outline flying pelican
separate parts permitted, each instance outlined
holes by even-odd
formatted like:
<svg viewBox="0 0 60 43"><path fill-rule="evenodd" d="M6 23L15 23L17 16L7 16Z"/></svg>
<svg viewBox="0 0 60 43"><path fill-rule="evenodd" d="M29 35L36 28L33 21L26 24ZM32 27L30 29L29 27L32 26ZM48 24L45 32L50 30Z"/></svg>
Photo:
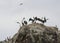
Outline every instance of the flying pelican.
<svg viewBox="0 0 60 43"><path fill-rule="evenodd" d="M23 3L20 3L20 5L23 5Z"/></svg>

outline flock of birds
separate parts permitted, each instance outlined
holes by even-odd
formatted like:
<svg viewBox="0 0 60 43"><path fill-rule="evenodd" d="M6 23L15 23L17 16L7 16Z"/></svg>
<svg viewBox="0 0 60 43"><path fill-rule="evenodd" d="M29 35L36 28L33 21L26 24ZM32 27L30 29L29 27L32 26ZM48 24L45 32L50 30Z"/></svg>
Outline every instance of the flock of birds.
<svg viewBox="0 0 60 43"><path fill-rule="evenodd" d="M39 21L43 23L43 24L47 22L48 18L47 20L45 16L43 19L41 19L37 17L32 17L34 18L29 18L29 21L32 21L32 23L36 23L36 21ZM26 18L23 18L22 23L22 25L27 25L29 23L24 19ZM18 22L17 22L17 23L21 24Z"/></svg>
<svg viewBox="0 0 60 43"><path fill-rule="evenodd" d="M46 21L47 23L48 18L47 20L45 16L44 19L44 20L37 17L33 17L33 20L32 18L28 18L30 19L28 20L33 22L31 23L35 22L35 24L37 20L43 23L43 25ZM23 18L22 23L22 25L27 25L27 21L23 20L26 18ZM23 5L23 3L20 3L20 5ZM17 23L21 24L18 22L17 22Z"/></svg>

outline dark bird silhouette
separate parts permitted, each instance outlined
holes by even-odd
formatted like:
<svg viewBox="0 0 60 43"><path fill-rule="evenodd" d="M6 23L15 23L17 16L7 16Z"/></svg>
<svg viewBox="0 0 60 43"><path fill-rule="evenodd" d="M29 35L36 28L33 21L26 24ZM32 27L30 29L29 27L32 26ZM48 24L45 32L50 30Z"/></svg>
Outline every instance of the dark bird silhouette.
<svg viewBox="0 0 60 43"><path fill-rule="evenodd" d="M47 20L44 16L44 20L40 19L41 18L34 17L34 19L42 22L43 23L47 22L48 18Z"/></svg>
<svg viewBox="0 0 60 43"><path fill-rule="evenodd" d="M44 16L44 21L43 19L44 23L47 22L48 18L47 20Z"/></svg>
<svg viewBox="0 0 60 43"><path fill-rule="evenodd" d="M35 19L30 18L29 17L29 21L32 21L33 24L34 20Z"/></svg>
<svg viewBox="0 0 60 43"><path fill-rule="evenodd" d="M23 21L22 24L23 25L24 25Z"/></svg>
<svg viewBox="0 0 60 43"><path fill-rule="evenodd" d="M23 18L22 23L22 25L27 25L27 20L26 22L25 18Z"/></svg>
<svg viewBox="0 0 60 43"><path fill-rule="evenodd" d="M23 21L25 22L23 23L27 25L27 21Z"/></svg>
<svg viewBox="0 0 60 43"><path fill-rule="evenodd" d="M33 17L35 24L37 20L37 17Z"/></svg>
<svg viewBox="0 0 60 43"><path fill-rule="evenodd" d="M37 20L37 17L34 17L34 20Z"/></svg>
<svg viewBox="0 0 60 43"><path fill-rule="evenodd" d="M37 18L37 20L42 22L43 24L44 22L45 21L39 18Z"/></svg>
<svg viewBox="0 0 60 43"><path fill-rule="evenodd" d="M23 5L23 3L20 3L20 5Z"/></svg>

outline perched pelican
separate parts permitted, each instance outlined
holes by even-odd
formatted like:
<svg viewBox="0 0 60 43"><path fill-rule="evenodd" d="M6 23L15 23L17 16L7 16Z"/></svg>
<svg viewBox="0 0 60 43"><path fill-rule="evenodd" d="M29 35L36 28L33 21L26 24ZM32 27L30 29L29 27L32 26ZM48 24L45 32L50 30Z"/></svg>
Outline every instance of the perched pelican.
<svg viewBox="0 0 60 43"><path fill-rule="evenodd" d="M29 21L32 21L33 24L34 20L35 19L30 18L29 17Z"/></svg>
<svg viewBox="0 0 60 43"><path fill-rule="evenodd" d="M27 21L23 21L25 22L23 23L27 25Z"/></svg>
<svg viewBox="0 0 60 43"><path fill-rule="evenodd" d="M40 19L41 18L34 17L34 19L39 21L43 23L47 22L48 18L47 20L44 16L44 20Z"/></svg>
<svg viewBox="0 0 60 43"><path fill-rule="evenodd" d="M45 16L43 21L45 21L43 23L47 22L48 19L46 19Z"/></svg>
<svg viewBox="0 0 60 43"><path fill-rule="evenodd" d="M22 23L22 25L27 25L27 20L26 22L25 18L23 18Z"/></svg>

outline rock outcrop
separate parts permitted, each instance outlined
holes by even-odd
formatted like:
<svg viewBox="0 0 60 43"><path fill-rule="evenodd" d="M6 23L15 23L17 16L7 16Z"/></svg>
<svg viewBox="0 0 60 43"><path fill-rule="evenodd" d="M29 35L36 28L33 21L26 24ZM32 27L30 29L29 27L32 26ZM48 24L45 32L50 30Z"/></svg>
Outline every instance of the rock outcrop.
<svg viewBox="0 0 60 43"><path fill-rule="evenodd" d="M13 37L12 40L13 38L13 43L57 43L58 41L57 37L58 35L57 36L58 32L58 28L54 27L45 26L44 24L34 23L31 24L22 26L19 30Z"/></svg>
<svg viewBox="0 0 60 43"><path fill-rule="evenodd" d="M12 39L6 42L8 43L60 43L60 30L59 32L57 27L47 26L43 24L39 23L33 23L31 24L25 25L21 27L20 28L18 32L11 38Z"/></svg>

